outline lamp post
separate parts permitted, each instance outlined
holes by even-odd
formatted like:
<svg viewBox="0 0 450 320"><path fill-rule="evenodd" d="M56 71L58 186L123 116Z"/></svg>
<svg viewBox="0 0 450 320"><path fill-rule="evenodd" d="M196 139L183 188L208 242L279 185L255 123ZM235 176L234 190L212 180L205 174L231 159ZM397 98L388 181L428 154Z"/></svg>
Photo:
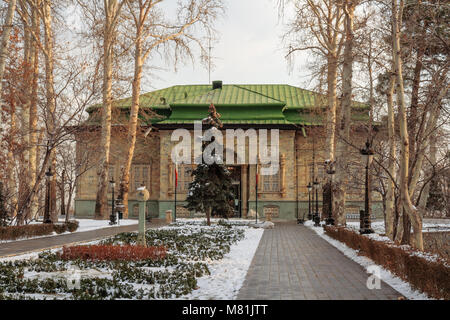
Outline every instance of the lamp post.
<svg viewBox="0 0 450 320"><path fill-rule="evenodd" d="M311 196L312 186L310 181L307 186L308 192L308 220L312 220L311 202Z"/></svg>
<svg viewBox="0 0 450 320"><path fill-rule="evenodd" d="M115 198L114 194L115 188L115 182L113 178L110 182L110 185L112 189L112 206L110 218L110 225L114 225L118 222L116 222L115 207Z"/></svg>
<svg viewBox="0 0 450 320"><path fill-rule="evenodd" d="M52 202L51 204L51 196L52 192L51 187L51 178L53 174L51 166L50 164L47 171L45 174L47 178L46 195L46 199L44 215L44 223L52 223L51 217L50 216Z"/></svg>
<svg viewBox="0 0 450 320"><path fill-rule="evenodd" d="M328 217L326 220L326 224L329 225L334 225L335 223L333 216L332 198L333 192L332 193L333 180L333 176L336 172L335 167L335 161L327 161L325 162L326 168L326 173L330 175L329 185L328 192L329 203L328 204Z"/></svg>
<svg viewBox="0 0 450 320"><path fill-rule="evenodd" d="M255 167L256 172L255 186L255 210L256 208L255 218L256 222L255 220L256 225L258 222L258 185L259 181L258 168L258 162L259 158L258 157L257 162Z"/></svg>
<svg viewBox="0 0 450 320"><path fill-rule="evenodd" d="M360 217L361 221L361 225L360 234L369 234L374 232L371 227L371 199L370 195L371 177L369 173L369 169L373 159L374 152L371 145L371 143L368 139L364 148L360 150L362 156L366 163L365 172L365 208L364 212Z"/></svg>
<svg viewBox="0 0 450 320"><path fill-rule="evenodd" d="M318 205L318 195L319 183L317 179L318 178L316 178L313 183L315 191L315 198L316 206L315 210L314 217L315 226L318 227L320 226L320 219Z"/></svg>

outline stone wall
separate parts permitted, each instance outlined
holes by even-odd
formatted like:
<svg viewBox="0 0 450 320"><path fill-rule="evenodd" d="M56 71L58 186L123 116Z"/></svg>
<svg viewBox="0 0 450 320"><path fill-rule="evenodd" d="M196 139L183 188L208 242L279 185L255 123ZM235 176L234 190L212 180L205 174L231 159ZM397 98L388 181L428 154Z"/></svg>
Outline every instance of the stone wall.
<svg viewBox="0 0 450 320"><path fill-rule="evenodd" d="M84 167L80 168L81 175L78 180L75 201L75 210L76 216L88 217L93 215L95 208L95 202L97 186L97 167L99 159L100 132L98 130L87 132L80 132L76 135L77 143L77 155L78 161L84 163ZM152 211L159 211L156 204L159 199L159 191L160 187L159 180L154 178L160 176L159 139L159 133L150 133L145 139L142 135L138 135L133 160L132 171L135 166L144 166L149 169L149 178L146 186L150 193L150 199ZM121 173L120 169L126 159L127 141L126 133L119 130L113 130L111 139L110 156L110 162L111 166L110 173L116 182L115 195L118 193ZM131 217L136 199L136 190L130 190L129 197L129 212ZM108 200L112 197L112 191L109 187L108 192ZM131 172L130 183L134 177L133 172ZM82 161L82 159L88 159L88 161Z"/></svg>

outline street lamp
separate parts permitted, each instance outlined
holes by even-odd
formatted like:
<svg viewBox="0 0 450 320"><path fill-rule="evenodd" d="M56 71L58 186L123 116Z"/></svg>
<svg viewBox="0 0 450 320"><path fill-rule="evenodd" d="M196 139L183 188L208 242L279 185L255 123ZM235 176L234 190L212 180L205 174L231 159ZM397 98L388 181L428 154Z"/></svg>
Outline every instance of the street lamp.
<svg viewBox="0 0 450 320"><path fill-rule="evenodd" d="M371 199L370 194L371 178L369 174L369 169L373 159L374 152L372 148L371 144L368 139L364 148L359 151L363 157L363 159L366 163L365 171L365 210L360 212L360 217L361 223L360 234L369 234L374 232L371 227Z"/></svg>
<svg viewBox="0 0 450 320"><path fill-rule="evenodd" d="M310 181L307 186L308 192L308 220L312 220L311 202L311 196L312 186Z"/></svg>
<svg viewBox="0 0 450 320"><path fill-rule="evenodd" d="M313 183L313 184L315 191L315 198L316 206L315 210L314 217L315 226L318 227L320 226L320 219L318 205L318 195L319 183L317 179L317 177Z"/></svg>
<svg viewBox="0 0 450 320"><path fill-rule="evenodd" d="M329 201L328 208L328 217L326 220L326 224L329 225L334 225L335 223L333 216L332 198L333 194L332 190L333 182L333 176L336 172L335 167L335 161L326 161L325 163L326 169L326 173L330 175L329 186L328 191L327 189Z"/></svg>
<svg viewBox="0 0 450 320"><path fill-rule="evenodd" d="M118 222L116 222L115 207L114 190L115 192L115 182L113 178L110 182L110 186L112 190L112 206L110 218L110 225L114 225Z"/></svg>
<svg viewBox="0 0 450 320"><path fill-rule="evenodd" d="M51 165L49 165L48 169L45 173L45 174L47 178L46 197L46 201L44 215L44 223L52 223L52 221L50 215L52 202L51 199L52 190L51 189L52 184L51 183L51 178L53 175Z"/></svg>

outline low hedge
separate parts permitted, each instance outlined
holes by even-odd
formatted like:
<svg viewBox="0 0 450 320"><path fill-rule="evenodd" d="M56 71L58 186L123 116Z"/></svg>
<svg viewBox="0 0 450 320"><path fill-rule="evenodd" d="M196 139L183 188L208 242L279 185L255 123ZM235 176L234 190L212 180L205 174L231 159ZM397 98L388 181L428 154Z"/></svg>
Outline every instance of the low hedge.
<svg viewBox="0 0 450 320"><path fill-rule="evenodd" d="M0 227L0 240L15 240L23 238L31 238L33 237L49 235L55 232L59 234L63 233L67 231L73 232L76 231L79 225L78 221L71 221L61 224L33 224L18 226L14 226Z"/></svg>
<svg viewBox="0 0 450 320"><path fill-rule="evenodd" d="M375 263L380 265L405 281L409 282L413 288L423 292L434 298L450 300L450 268L447 261L443 259L437 259L430 261L423 256L419 256L420 252L410 249L402 248L391 243L379 241L375 240L342 227L338 227L324 226L325 233L329 236L344 243L351 248L359 251L359 253L372 259Z"/></svg>

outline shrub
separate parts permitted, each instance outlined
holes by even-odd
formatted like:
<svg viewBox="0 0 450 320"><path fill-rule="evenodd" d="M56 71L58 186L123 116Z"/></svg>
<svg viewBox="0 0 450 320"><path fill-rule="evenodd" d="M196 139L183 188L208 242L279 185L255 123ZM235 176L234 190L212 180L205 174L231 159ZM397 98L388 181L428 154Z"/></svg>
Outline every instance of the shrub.
<svg viewBox="0 0 450 320"><path fill-rule="evenodd" d="M0 240L14 240L22 238L26 238L40 236L47 235L51 234L54 230L53 224L33 224L29 225L15 226L0 227Z"/></svg>
<svg viewBox="0 0 450 320"><path fill-rule="evenodd" d="M325 232L328 236L344 243L351 248L359 251L359 253L370 258L376 263L389 270L397 276L410 283L413 288L426 293L433 298L450 300L450 268L447 261L443 259L428 259L424 257L423 252L403 248L387 242L378 241L341 227L336 227L324 226Z"/></svg>
<svg viewBox="0 0 450 320"><path fill-rule="evenodd" d="M79 225L78 221L73 220L63 224L34 224L18 226L12 226L0 227L0 240L14 240L24 238L30 238L40 236L50 235L54 232L61 234L67 231L73 232L77 230Z"/></svg>
<svg viewBox="0 0 450 320"><path fill-rule="evenodd" d="M105 260L109 261L114 260L120 260L133 261L150 259L153 260L165 259L167 252L166 248L162 246L156 247L147 247L128 245L123 246L105 245L90 245L88 246L79 246L63 247L63 250L60 256L64 260L75 260L79 259L84 260Z"/></svg>
<svg viewBox="0 0 450 320"><path fill-rule="evenodd" d="M71 220L66 223L67 227L67 230L71 232L75 232L78 228L79 226L79 222L75 220Z"/></svg>
<svg viewBox="0 0 450 320"><path fill-rule="evenodd" d="M53 226L54 230L57 234L61 234L67 231L67 225L65 224L54 224Z"/></svg>

